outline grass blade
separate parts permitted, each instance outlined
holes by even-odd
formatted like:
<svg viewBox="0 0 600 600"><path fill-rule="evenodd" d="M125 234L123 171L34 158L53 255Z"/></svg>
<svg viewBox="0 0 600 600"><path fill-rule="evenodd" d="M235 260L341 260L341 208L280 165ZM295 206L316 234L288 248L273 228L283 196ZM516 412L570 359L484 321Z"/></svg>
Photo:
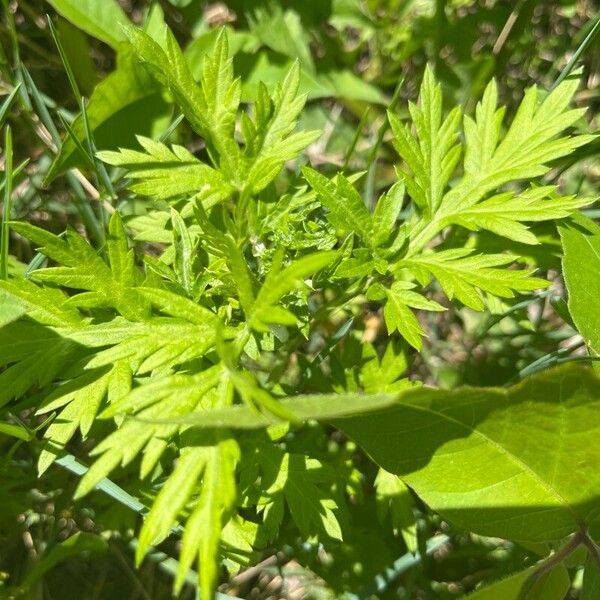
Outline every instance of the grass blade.
<svg viewBox="0 0 600 600"><path fill-rule="evenodd" d="M80 105L81 110L81 99L82 97L73 72L63 47L58 33L49 15L46 15L47 20L51 34L66 72L68 80L76 100Z"/></svg>
<svg viewBox="0 0 600 600"><path fill-rule="evenodd" d="M576 50L551 87L549 91L553 90L569 76L581 56L594 40L596 36L600 31L600 11L595 18L595 23L588 34Z"/></svg>
<svg viewBox="0 0 600 600"><path fill-rule="evenodd" d="M60 145L60 135L47 109L46 104L33 79L27 69L21 65L20 70L35 107L37 115L42 123L48 131L57 149Z"/></svg>
<svg viewBox="0 0 600 600"><path fill-rule="evenodd" d="M0 279L6 280L8 272L8 257L10 228L9 224L12 206L13 163L12 133L10 126L6 126L5 136L5 181L1 236L0 243Z"/></svg>
<svg viewBox="0 0 600 600"><path fill-rule="evenodd" d="M0 107L0 126L1 126L6 115L9 109L21 86L21 83L18 83L11 92Z"/></svg>
<svg viewBox="0 0 600 600"><path fill-rule="evenodd" d="M375 176L377 163L377 155L382 144L385 134L389 127L388 119L385 117L378 131L376 142L368 158L367 165L367 174L365 184L364 194L366 205L371 209L374 207ZM398 101L404 80L402 78L398 83L393 93L392 97L388 106L388 110L393 110Z"/></svg>
<svg viewBox="0 0 600 600"><path fill-rule="evenodd" d="M12 174L13 183L17 176L21 174L30 161L29 158L21 162L17 167L13 169ZM0 183L0 193L4 189L6 182L4 178Z"/></svg>

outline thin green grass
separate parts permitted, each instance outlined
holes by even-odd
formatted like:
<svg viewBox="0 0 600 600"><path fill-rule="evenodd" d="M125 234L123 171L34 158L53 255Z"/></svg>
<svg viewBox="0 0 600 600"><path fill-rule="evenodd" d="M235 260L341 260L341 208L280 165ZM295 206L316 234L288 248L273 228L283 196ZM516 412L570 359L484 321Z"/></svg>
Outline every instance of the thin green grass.
<svg viewBox="0 0 600 600"><path fill-rule="evenodd" d="M10 126L7 126L5 132L5 142L4 146L5 164L5 179L1 237L0 242L0 279L6 280L8 275L8 255L9 249L10 219L12 207L13 166L13 153L12 132Z"/></svg>
<svg viewBox="0 0 600 600"><path fill-rule="evenodd" d="M0 126L2 126L5 117L7 113L18 93L20 89L22 84L18 83L13 89L4 101L0 107Z"/></svg>
<svg viewBox="0 0 600 600"><path fill-rule="evenodd" d="M593 25L591 29L584 39L577 48L565 67L563 69L552 85L550 91L554 90L561 83L570 75L580 58L600 32L600 11L592 20Z"/></svg>

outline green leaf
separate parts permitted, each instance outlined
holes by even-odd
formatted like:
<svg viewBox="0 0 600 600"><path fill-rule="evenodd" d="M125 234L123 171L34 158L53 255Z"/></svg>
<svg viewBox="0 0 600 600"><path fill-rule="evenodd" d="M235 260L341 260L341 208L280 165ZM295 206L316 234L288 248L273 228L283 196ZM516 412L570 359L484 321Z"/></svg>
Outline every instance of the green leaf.
<svg viewBox="0 0 600 600"><path fill-rule="evenodd" d="M205 597L211 597L217 581L217 563L220 533L228 512L233 506L236 496L234 473L239 454L237 443L229 438L214 445L199 445L183 449L173 471L160 491L142 527L136 552L136 561L140 562L150 547L160 542L167 536L198 484L198 480L202 477L200 492L185 527L179 565L175 585L177 591L184 584L186 572L197 555L199 560L201 593Z"/></svg>
<svg viewBox="0 0 600 600"><path fill-rule="evenodd" d="M381 521L389 512L394 529L400 531L409 551L414 554L417 550L416 518L414 514L413 503L409 489L400 478L380 468L375 481L375 485L378 515Z"/></svg>
<svg viewBox="0 0 600 600"><path fill-rule="evenodd" d="M400 183L396 183L384 194L378 199L373 216L373 246L379 246L385 243L392 235L404 200L405 192L404 186Z"/></svg>
<svg viewBox="0 0 600 600"><path fill-rule="evenodd" d="M217 445L204 447L204 470L201 491L197 503L186 524L182 540L182 545L175 588L178 592L185 580L185 576L195 557L198 556L201 595L207 598L213 593L218 581L218 560L221 532L225 523L229 520L230 512L234 506L237 497L235 473L236 465L239 459L239 449L237 443L231 439L221 440Z"/></svg>
<svg viewBox="0 0 600 600"><path fill-rule="evenodd" d="M541 176L548 171L547 163L568 154L578 147L590 142L594 137L586 135L557 137L582 116L586 109L568 109L568 105L579 84L577 79L563 82L539 104L537 88L533 87L527 91L505 135L499 141L499 132L504 111L496 109L496 97L495 84L490 84L477 110L475 120L465 117L465 175L459 184L449 192L444 200L444 212L455 214L478 203L487 193L506 183Z"/></svg>
<svg viewBox="0 0 600 600"><path fill-rule="evenodd" d="M189 375L180 373L160 378L137 387L114 402L102 412L100 418L111 418L118 415L136 412L163 401L165 405L175 406L178 399L184 397L188 399L194 395L196 401L200 400L208 391L217 386L223 369L221 365L216 365L197 374Z"/></svg>
<svg viewBox="0 0 600 600"><path fill-rule="evenodd" d="M550 171L549 163L571 154L574 149L592 142L594 135L568 135L564 132L583 115L586 109L569 109L569 103L578 86L578 80L565 81L539 102L536 87L528 90L506 132L502 135L503 108L498 108L496 84L492 81L487 87L481 102L477 105L474 117L464 116L464 140L460 145L455 143L460 117L456 108L443 120L441 91L429 69L425 74L417 107L408 105L416 134L412 134L410 124L404 124L391 113L389 119L394 135L394 144L405 165L398 168L398 175L405 184L410 197L423 213L410 219L408 224L409 256L419 254L448 224L457 223L472 229L484 228L525 243L534 243L534 237L519 221L544 220L542 206L534 188L525 193L526 201L522 220L519 214L518 193L488 198L488 194L508 184L543 176ZM554 198L549 201L549 215L558 210L561 217L588 202ZM464 149L463 174L449 187L449 182L459 161L461 144Z"/></svg>
<svg viewBox="0 0 600 600"><path fill-rule="evenodd" d="M240 167L240 151L233 136L236 117L240 99L239 81L234 80L231 62L228 56L227 40L225 30L221 32L211 53L204 57L200 87L194 80L183 55L171 31L167 29L166 49L164 50L149 36L138 28L129 27L126 32L139 60L147 64L153 75L169 89L193 129L205 138L212 161L228 178L231 184L239 183Z"/></svg>
<svg viewBox="0 0 600 600"><path fill-rule="evenodd" d="M299 395L280 401L285 410L300 420L330 420L344 415L363 414L394 405L396 394L329 394ZM159 415L151 421L157 423L188 425L199 428L209 428L255 429L267 427L279 421L270 414L262 414L245 405L237 405L229 408L216 409L200 414L190 414L170 419L162 419Z"/></svg>
<svg viewBox="0 0 600 600"><path fill-rule="evenodd" d="M108 254L111 264L107 265L86 240L72 230L68 230L64 240L32 225L22 222L14 223L13 228L37 244L40 252L62 264L61 266L39 269L32 273L32 279L85 292L73 294L64 304L82 307L99 307L112 306L116 308L125 316L133 320L140 320L147 316L148 310L133 289L140 279L134 261L133 251L128 249L128 243L120 216L115 211L109 224ZM47 293L47 287L39 292L42 299ZM20 289L25 289L21 283Z"/></svg>
<svg viewBox="0 0 600 600"><path fill-rule="evenodd" d="M75 308L67 304L68 297L61 291L57 289L40 287L29 280L21 279L14 279L6 281L0 281L0 289L4 290L10 296L23 302L27 309L27 314L40 323L46 325L61 327L77 327L83 325L83 319Z"/></svg>
<svg viewBox="0 0 600 600"><path fill-rule="evenodd" d="M528 600L564 600L571 586L571 580L568 572L564 565L559 564L548 572L543 574L536 580L528 591L526 596Z"/></svg>
<svg viewBox="0 0 600 600"><path fill-rule="evenodd" d="M521 243L530 244L535 244L539 243L535 235L521 222L525 221L534 222L563 219L571 214L579 208L591 203L591 199L572 197L552 197L553 186L536 187L518 194L507 192L495 195L469 208L463 209L455 215L448 216L446 220L448 224L458 224L471 230L486 229L496 234Z"/></svg>
<svg viewBox="0 0 600 600"><path fill-rule="evenodd" d="M481 587L466 597L470 600L496 600L500 598L504 600L520 600L521 591L525 582L529 579L535 568L535 565L527 569L511 575L497 582Z"/></svg>
<svg viewBox="0 0 600 600"><path fill-rule="evenodd" d="M274 264L258 294L249 315L251 322L255 325L259 323L281 323L276 317L282 313L276 305L284 295L293 290L299 285L304 284L303 280L310 275L314 275L332 262L338 255L336 251L315 253L299 258L283 269L274 260ZM282 324L295 324L296 318L290 313L292 323L287 322Z"/></svg>
<svg viewBox="0 0 600 600"><path fill-rule="evenodd" d="M600 234L582 231L574 226L562 226L560 232L564 255L562 263L565 281L568 292L568 306L572 319L587 345L596 353L600 353L600 313L598 309L598 298L600 298Z"/></svg>
<svg viewBox="0 0 600 600"><path fill-rule="evenodd" d="M34 437L28 430L21 426L3 422L0 422L0 435L7 435L25 441L31 441Z"/></svg>
<svg viewBox="0 0 600 600"><path fill-rule="evenodd" d="M48 385L58 374L63 369L81 356L81 350L69 340L62 337L52 329L30 319L24 319L10 323L0 329L0 365L6 367L0 374L0 407L14 398L19 398L33 386L42 387Z"/></svg>
<svg viewBox="0 0 600 600"><path fill-rule="evenodd" d="M600 398L600 382L590 370L568 365L530 378L513 388L466 388L450 391L421 388L401 393L397 406L358 416L333 420L335 424L358 442L381 467L399 476L428 504L456 525L481 534L525 541L559 540L592 522L599 513L600 482L594 466L600 457L594 440L597 434L594 417Z"/></svg>
<svg viewBox="0 0 600 600"><path fill-rule="evenodd" d="M84 374L60 386L47 396L43 405L37 412L42 415L62 407L54 422L44 431L44 436L47 441L46 447L40 454L38 461L38 470L40 475L45 472L75 433L79 429L84 440L91 428L107 393L111 371L101 369L84 372Z"/></svg>
<svg viewBox="0 0 600 600"><path fill-rule="evenodd" d="M154 136L166 126L171 110L169 104L162 98L161 89L143 67L136 63L130 52L119 53L117 68L95 87L86 108L87 116L96 147L101 150L132 146L136 135ZM72 167L86 164L72 138L67 135L44 181L46 185L60 174ZM86 138L85 125L82 115L78 115L72 125L73 130L81 144Z"/></svg>
<svg viewBox="0 0 600 600"><path fill-rule="evenodd" d="M220 30L212 50L204 55L199 77L200 85L196 84L183 55L172 33L168 31L166 47L164 51L146 33L134 28L128 28L128 35L139 59L149 65L154 75L169 88L191 126L205 139L212 162L229 184L243 193L255 194L264 189L276 176L285 162L297 156L299 152L317 137L317 132L293 132L306 98L298 95L299 79L298 65L293 66L283 80L276 85L272 93L260 85L252 116L243 112L241 124L244 147L243 152L235 138L235 128L241 96L240 80L234 78L226 30Z"/></svg>
<svg viewBox="0 0 600 600"><path fill-rule="evenodd" d="M420 350L422 343L422 336L426 335L410 307L432 311L442 311L446 309L435 301L429 300L420 294L411 290L414 285L403 281L396 281L386 293L388 298L384 308L384 315L389 334L396 330L416 349Z"/></svg>
<svg viewBox="0 0 600 600"><path fill-rule="evenodd" d="M292 518L302 533L306 536L317 534L338 540L342 540L342 532L334 511L337 507L335 500L318 484L329 478L323 472L325 465L319 461L301 454L283 452L272 446L262 451L259 459L262 463L264 486L262 497L258 503L260 510L264 511L265 524L271 532L277 531L283 514L283 502L288 505Z"/></svg>
<svg viewBox="0 0 600 600"><path fill-rule="evenodd" d="M212 311L182 296L168 291L155 288L140 287L136 291L146 298L162 312L173 317L180 318L200 326L207 326L216 328L218 324L218 318Z"/></svg>
<svg viewBox="0 0 600 600"><path fill-rule="evenodd" d="M234 190L219 172L195 158L191 153L181 146L173 145L171 150L163 144L142 136L136 136L140 145L144 148L144 152L119 148L119 152L111 151L98 152L98 157L106 163L127 168L132 182L128 187L135 193L157 199L171 199L182 196L191 201L196 197L202 200L207 209L226 198Z"/></svg>
<svg viewBox="0 0 600 600"><path fill-rule="evenodd" d="M120 47L122 42L126 40L122 27L131 23L116 0L48 0L49 4L62 16L74 25L94 37L104 42L117 51Z"/></svg>
<svg viewBox="0 0 600 600"><path fill-rule="evenodd" d="M195 213L203 234L203 242L208 252L225 260L235 284L241 306L246 314L250 314L255 299L252 275L242 251L231 234L222 232L212 224L199 205Z"/></svg>
<svg viewBox="0 0 600 600"><path fill-rule="evenodd" d="M460 108L455 108L444 120L442 113L442 99L441 86L437 84L431 69L427 67L421 86L418 105L409 104L409 109L416 131L416 137L411 132L409 126L403 125L393 113L388 114L394 136L393 143L399 155L405 162L408 168L399 167L396 172L404 183L413 200L425 214L431 216L437 211L445 194L446 187L458 163L461 153L461 146L457 143L458 131L461 115Z"/></svg>
<svg viewBox="0 0 600 600"><path fill-rule="evenodd" d="M320 136L319 131L305 131L293 133L296 123L305 103L306 97L298 94L299 82L299 65L295 63L281 82L276 85L274 91L269 93L264 85L259 86L259 92L254 107L254 119L242 118L242 130L245 142L245 152L247 164L246 186L255 194L264 189L276 176L285 162L297 157L299 152Z"/></svg>
<svg viewBox="0 0 600 600"><path fill-rule="evenodd" d="M197 324L190 320L167 317L155 317L136 323L118 317L109 322L85 327L87 328L65 333L66 338L89 348L97 348L108 347L97 352L87 365L88 369L109 365L119 360L127 360L133 372L140 374L149 373L155 370L167 368L202 356L214 345L215 339L214 319Z"/></svg>
<svg viewBox="0 0 600 600"><path fill-rule="evenodd" d="M400 260L396 264L396 268L407 267L417 278L421 284L427 285L431 274L437 279L449 299L456 298L467 306L475 310L484 310L484 304L478 289L502 298L513 298L516 292L530 291L545 287L550 284L543 279L530 277L534 270L528 269L512 270L497 268L512 262L516 257L504 254L472 254L472 250L465 248L456 248Z"/></svg>
<svg viewBox="0 0 600 600"><path fill-rule="evenodd" d="M328 220L343 233L354 232L359 236L366 245L370 245L372 241L372 223L371 216L363 200L349 181L339 173L333 181L320 174L314 170L306 167L301 170L305 178L317 194L320 200L329 211Z"/></svg>
<svg viewBox="0 0 600 600"><path fill-rule="evenodd" d="M383 356L380 361L374 347L369 344L363 344L363 357L366 361L361 370L361 377L362 385L365 391L370 394L375 393L393 393L401 391L414 385L408 378L399 379L401 375L405 373L408 367L407 357L400 344L391 340L387 346Z"/></svg>
<svg viewBox="0 0 600 600"><path fill-rule="evenodd" d="M136 411L136 418L123 421L119 428L103 439L94 449L92 454L99 457L92 465L82 479L76 491L76 496L81 497L88 493L119 465L125 467L142 454L140 466L140 478L146 478L153 470L171 441L181 429L176 425L163 425L150 423L149 420L167 416L174 418L198 409L206 410L215 404L214 390L217 388L223 369L218 365L195 375L176 374L157 378L131 390L130 384L122 397L112 401L109 382L109 406L101 413L100 418L107 418Z"/></svg>
<svg viewBox="0 0 600 600"><path fill-rule="evenodd" d="M310 39L309 34L305 30L297 12L289 9L284 11L278 4L270 4L266 6L257 6L247 12L250 31L260 42L278 53L293 59L298 59L301 64L310 71L314 71L314 65L309 45Z"/></svg>

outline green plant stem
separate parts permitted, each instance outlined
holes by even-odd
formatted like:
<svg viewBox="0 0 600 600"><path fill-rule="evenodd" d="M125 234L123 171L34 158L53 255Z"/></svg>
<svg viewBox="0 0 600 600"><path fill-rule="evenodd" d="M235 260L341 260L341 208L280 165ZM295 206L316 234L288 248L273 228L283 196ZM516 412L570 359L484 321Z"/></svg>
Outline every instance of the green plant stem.
<svg viewBox="0 0 600 600"><path fill-rule="evenodd" d="M389 121L386 117L379 128L376 140L367 161L367 173L364 194L367 207L372 208L374 204L375 178L375 174L377 165L377 155L382 144L385 134L389 127ZM398 101L404 80L400 79L393 93L392 97L388 106L388 110L393 111Z"/></svg>
<svg viewBox="0 0 600 600"><path fill-rule="evenodd" d="M594 561L600 566L600 548L586 531L583 535L583 544L585 545Z"/></svg>
<svg viewBox="0 0 600 600"><path fill-rule="evenodd" d="M565 544L555 552L545 559L538 563L534 571L524 584L519 595L519 600L526 600L532 587L539 578L563 562L584 543L585 533L578 532Z"/></svg>
<svg viewBox="0 0 600 600"><path fill-rule="evenodd" d="M365 126L368 116L370 112L370 106L367 106L362 115L357 126L351 143L346 153L343 164L341 169L343 173L347 169L351 158L354 153L357 144L361 133Z"/></svg>

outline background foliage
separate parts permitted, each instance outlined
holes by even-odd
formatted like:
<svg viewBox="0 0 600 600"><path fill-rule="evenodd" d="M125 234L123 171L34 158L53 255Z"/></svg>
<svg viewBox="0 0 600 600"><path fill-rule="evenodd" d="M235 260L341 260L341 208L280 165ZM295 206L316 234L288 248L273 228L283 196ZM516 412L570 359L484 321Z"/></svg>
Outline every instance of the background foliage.
<svg viewBox="0 0 600 600"><path fill-rule="evenodd" d="M600 231L596 225L598 188L597 129L599 70L597 1L361 0L228 2L76 0L3 0L0 39L3 210L0 307L0 595L10 598L164 598L222 594L246 598L497 598L597 598L597 406L600 390L592 369L600 347Z"/></svg>

